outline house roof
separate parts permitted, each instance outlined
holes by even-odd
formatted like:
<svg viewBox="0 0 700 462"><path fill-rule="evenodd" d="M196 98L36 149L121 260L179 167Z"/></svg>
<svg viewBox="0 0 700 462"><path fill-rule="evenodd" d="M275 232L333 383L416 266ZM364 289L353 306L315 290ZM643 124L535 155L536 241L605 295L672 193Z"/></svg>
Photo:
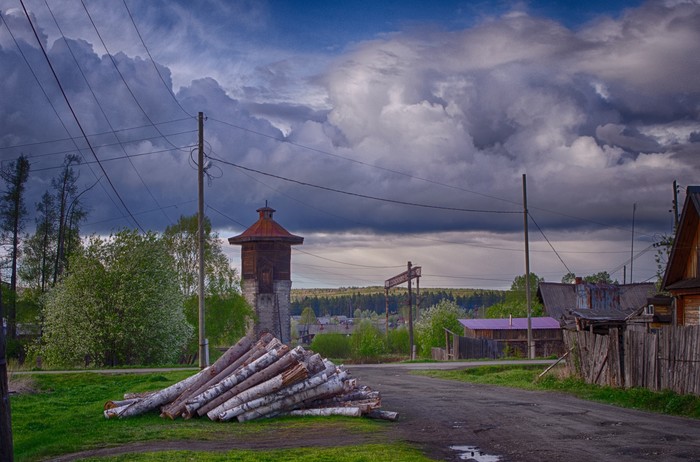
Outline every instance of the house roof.
<svg viewBox="0 0 700 462"><path fill-rule="evenodd" d="M520 330L527 329L527 322L528 318L500 318L496 319L459 319L459 323L471 330ZM560 323L556 319L549 317L531 317L531 326L533 330L554 329L561 329Z"/></svg>
<svg viewBox="0 0 700 462"><path fill-rule="evenodd" d="M694 288L698 287L696 284L691 287L672 287L684 279L684 274L686 263L690 257L690 252L693 251L692 244L700 222L700 186L689 186L686 191L686 197L681 216L674 240L673 246L668 260L666 269L662 283L662 290L681 288Z"/></svg>
<svg viewBox="0 0 700 462"><path fill-rule="evenodd" d="M242 244L246 242L265 241L277 241L286 242L291 245L302 244L304 238L290 233L284 228L271 218L275 210L266 206L257 210L260 219L241 234L237 236L231 237L228 240L230 244Z"/></svg>
<svg viewBox="0 0 700 462"><path fill-rule="evenodd" d="M577 309L576 284L542 282L539 284L537 294L543 305L545 313L561 322L568 319L572 316L573 311ZM647 299L656 293L655 283L634 283L619 285L620 295L620 300L619 311L628 313L642 306L646 305ZM601 310L604 311L613 311L611 310Z"/></svg>

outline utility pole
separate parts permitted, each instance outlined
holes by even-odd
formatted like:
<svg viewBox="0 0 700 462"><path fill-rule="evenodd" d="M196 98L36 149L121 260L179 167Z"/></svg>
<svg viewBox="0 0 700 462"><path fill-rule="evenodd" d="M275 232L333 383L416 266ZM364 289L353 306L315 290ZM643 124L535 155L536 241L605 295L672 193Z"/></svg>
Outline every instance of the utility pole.
<svg viewBox="0 0 700 462"><path fill-rule="evenodd" d="M531 319L532 303L531 299L530 280L529 244L528 221L527 193L526 178L526 174L522 174L523 194L524 226L525 251L526 280L525 280L527 308L527 344L528 358L534 358L534 354Z"/></svg>
<svg viewBox="0 0 700 462"><path fill-rule="evenodd" d="M4 323L5 319L5 313L2 299L1 280L0 283L0 462L13 462L13 443L11 421L11 413L9 397L9 387L7 373L6 342L5 329Z"/></svg>
<svg viewBox="0 0 700 462"><path fill-rule="evenodd" d="M412 292L412 285L411 281L412 269L412 265L410 261L407 263L408 287L408 296L409 318L409 334L410 352L410 356L411 360L415 359L414 339L413 322L413 315Z"/></svg>
<svg viewBox="0 0 700 462"><path fill-rule="evenodd" d="M678 187L677 182L675 179L673 182L673 202L674 224L674 233L677 231L679 223L678 197Z"/></svg>
<svg viewBox="0 0 700 462"><path fill-rule="evenodd" d="M632 235L631 248L630 271L630 283L633 283L633 271L634 249L634 239L635 225L636 203L633 204L632 225Z"/></svg>
<svg viewBox="0 0 700 462"><path fill-rule="evenodd" d="M199 323L199 368L202 369L208 366L208 346L205 337L205 317L204 294L205 269L204 254L204 152L204 129L203 124L204 116L202 112L198 112L198 130L199 134L198 147L198 263L199 269L198 276L198 297L199 301L198 305Z"/></svg>

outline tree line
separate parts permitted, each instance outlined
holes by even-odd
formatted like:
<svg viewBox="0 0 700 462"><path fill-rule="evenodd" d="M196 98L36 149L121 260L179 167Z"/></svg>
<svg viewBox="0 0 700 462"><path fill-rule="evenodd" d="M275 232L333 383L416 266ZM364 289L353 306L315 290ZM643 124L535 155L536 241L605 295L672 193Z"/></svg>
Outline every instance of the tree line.
<svg viewBox="0 0 700 462"><path fill-rule="evenodd" d="M310 307L317 316L335 316L342 315L353 318L356 310L367 311L378 313L385 313L386 307L385 293L381 292L367 294L358 292L350 295L304 296L291 302L291 315L300 315L305 307ZM468 312L487 307L502 302L505 298L505 292L496 290L475 290L468 294L455 294L449 290L421 289L419 298L420 306L426 308L437 304L444 300L452 302ZM408 305L408 294L404 291L390 291L388 299L388 308L390 313L398 313ZM417 305L415 291L413 305Z"/></svg>

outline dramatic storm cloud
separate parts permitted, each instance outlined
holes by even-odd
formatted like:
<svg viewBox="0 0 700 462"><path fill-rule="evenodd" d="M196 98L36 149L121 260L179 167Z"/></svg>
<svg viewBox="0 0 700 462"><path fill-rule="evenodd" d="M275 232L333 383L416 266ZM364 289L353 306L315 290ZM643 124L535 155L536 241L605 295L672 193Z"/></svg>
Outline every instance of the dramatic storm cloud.
<svg viewBox="0 0 700 462"><path fill-rule="evenodd" d="M488 10L471 3L449 2L431 12L409 3L395 10L381 3L338 7L314 3L301 9L292 2L207 2L195 8L188 2L78 2L24 1L54 70L50 69L19 1L0 0L0 65L4 72L0 90L0 155L5 163L24 152L32 162L29 192L31 205L43 194L67 153L81 153L80 182L82 190L102 179L83 196L91 214L82 230L101 234L125 226L161 230L180 216L196 212L196 113L204 112L208 181L206 191L207 212L223 238L238 233L258 218L254 210L269 201L282 225L307 239L293 258L295 286L379 285L409 260L424 267L424 286L507 287L515 275L524 273L522 175L527 174L533 271L553 282L570 270L583 275L606 270L622 282L622 267L629 264L632 240L632 209L636 203L634 281L654 280L653 242L672 229L672 184L697 185L700 161L700 4L696 1L632 2L568 13L540 1ZM238 265L238 248L229 248L233 263ZM65 98L81 123L78 127Z"/></svg>

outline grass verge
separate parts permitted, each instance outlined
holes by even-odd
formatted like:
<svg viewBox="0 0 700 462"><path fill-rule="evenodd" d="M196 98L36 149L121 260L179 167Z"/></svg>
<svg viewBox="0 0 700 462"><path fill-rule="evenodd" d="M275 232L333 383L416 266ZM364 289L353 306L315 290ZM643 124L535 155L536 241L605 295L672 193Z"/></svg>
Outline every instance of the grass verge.
<svg viewBox="0 0 700 462"><path fill-rule="evenodd" d="M155 374L108 374L86 373L32 375L34 392L11 396L15 461L31 461L73 452L121 445L132 442L153 441L197 440L202 441L240 440L262 435L303 432L328 432L338 434L382 434L382 422L353 418L283 418L255 421L244 424L211 422L207 419L176 420L162 419L157 412L126 419L104 419L102 412L104 403L111 399L119 399L126 392L138 392L162 389L192 373L184 371Z"/></svg>
<svg viewBox="0 0 700 462"><path fill-rule="evenodd" d="M511 387L532 390L546 390L563 392L581 398L629 408L700 419L700 397L692 395L680 395L670 391L655 392L642 388L624 389L586 384L582 380L570 377L564 378L556 376L554 371L539 380L538 376L543 366L513 365L502 366L483 366L457 370L441 370L415 371L414 373L432 377L476 383Z"/></svg>
<svg viewBox="0 0 700 462"><path fill-rule="evenodd" d="M432 460L422 455L419 451L402 444L372 444L370 445L348 446L328 448L303 448L279 450L254 451L250 450L239 450L226 452L168 451L153 453L130 454L103 458L89 458L85 461L114 462L130 461L143 462L197 461L210 462L228 461L249 462L289 462L293 461L320 462L332 461L341 462L367 462L381 460L390 460L394 462L428 462Z"/></svg>

